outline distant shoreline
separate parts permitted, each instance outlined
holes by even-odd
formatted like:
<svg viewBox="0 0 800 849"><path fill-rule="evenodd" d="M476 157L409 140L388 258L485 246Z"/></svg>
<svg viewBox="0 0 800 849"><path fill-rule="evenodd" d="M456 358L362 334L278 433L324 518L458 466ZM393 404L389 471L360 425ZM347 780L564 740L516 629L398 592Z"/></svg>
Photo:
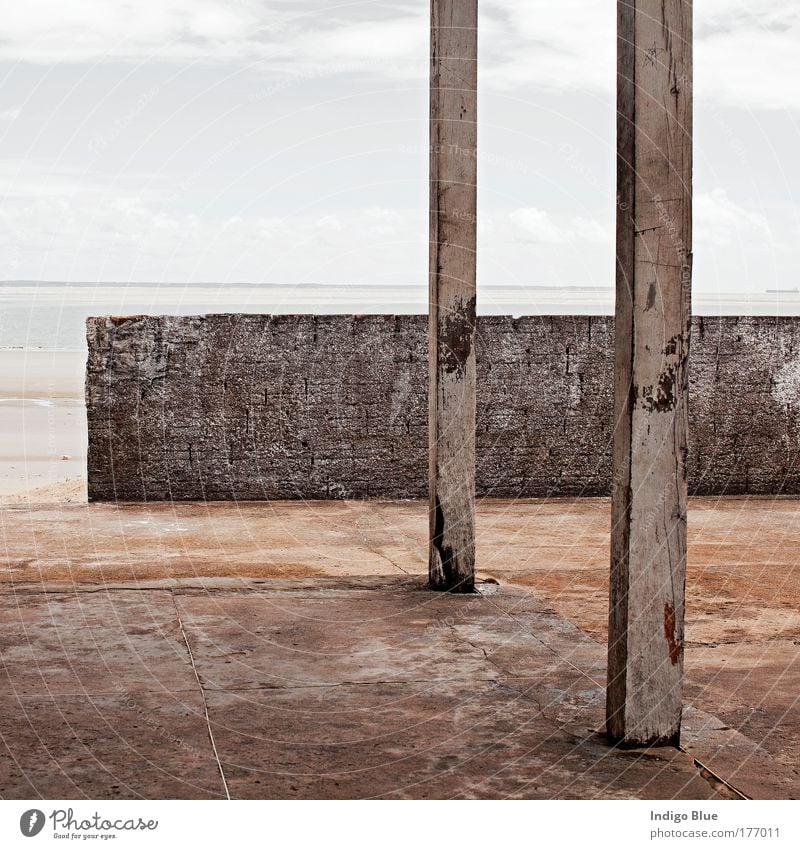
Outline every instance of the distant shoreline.
<svg viewBox="0 0 800 849"><path fill-rule="evenodd" d="M428 293L426 286L302 284L193 284L170 282L89 283L74 281L7 280L0 282L0 350L15 351L86 352L85 325L88 316L118 315L299 314L399 315L426 314ZM611 288L585 285L478 286L477 315L521 317L561 315L592 316L613 316L615 295ZM761 292L693 294L693 314L704 317L740 315L800 317L800 292L772 293Z"/></svg>
<svg viewBox="0 0 800 849"><path fill-rule="evenodd" d="M343 288L373 291L403 289L413 291L415 287L411 285L356 283L290 283L216 282L210 281L193 283L174 281L60 281L38 280L0 280L0 286L32 287L37 286L109 288L135 288L139 287L154 288L158 287L196 289L252 289L319 289L326 290ZM513 285L505 284L484 284L484 288L491 290L542 291L562 292L567 291L613 292L613 287L581 284L554 285L550 284Z"/></svg>

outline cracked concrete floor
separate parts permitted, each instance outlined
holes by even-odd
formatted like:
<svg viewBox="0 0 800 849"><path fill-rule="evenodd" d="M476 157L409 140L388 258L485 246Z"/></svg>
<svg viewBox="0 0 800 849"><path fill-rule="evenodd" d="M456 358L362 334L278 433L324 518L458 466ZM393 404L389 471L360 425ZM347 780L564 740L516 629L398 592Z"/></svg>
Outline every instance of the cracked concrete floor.
<svg viewBox="0 0 800 849"><path fill-rule="evenodd" d="M701 798L744 794L760 798L797 798L800 792L798 679L800 652L798 501L766 499L692 500L683 750L616 751L596 731L602 727L609 502L590 500L484 501L478 506L478 577L494 577L477 596L448 596L424 590L426 506L419 503L140 504L15 506L0 511L4 548L0 578L0 734L0 797L9 798L420 797Z"/></svg>

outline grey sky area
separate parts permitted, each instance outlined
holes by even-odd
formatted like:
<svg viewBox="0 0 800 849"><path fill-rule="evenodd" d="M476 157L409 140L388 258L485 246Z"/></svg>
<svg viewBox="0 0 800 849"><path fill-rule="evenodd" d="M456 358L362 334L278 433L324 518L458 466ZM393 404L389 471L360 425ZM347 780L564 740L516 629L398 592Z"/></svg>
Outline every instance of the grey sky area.
<svg viewBox="0 0 800 849"><path fill-rule="evenodd" d="M125 3L101 0L7 4L0 42L0 279L311 283L426 286L427 266L428 2L358 3L195 0ZM479 285L611 285L613 279L615 6L611 0L483 0L480 32ZM800 217L797 206L800 132L800 5L794 0L701 0L695 11L695 290L706 295L800 286Z"/></svg>

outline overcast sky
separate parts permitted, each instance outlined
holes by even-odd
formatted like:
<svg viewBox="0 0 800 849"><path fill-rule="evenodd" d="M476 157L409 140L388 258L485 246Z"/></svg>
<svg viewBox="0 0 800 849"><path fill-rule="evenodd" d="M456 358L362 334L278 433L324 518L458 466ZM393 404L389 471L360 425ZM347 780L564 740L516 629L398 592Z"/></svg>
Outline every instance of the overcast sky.
<svg viewBox="0 0 800 849"><path fill-rule="evenodd" d="M0 279L312 283L427 284L428 2L316 2L312 0L30 0L5 5L0 40ZM613 280L615 3L611 0L480 0L479 285L611 285ZM695 11L695 289L704 294L800 286L800 3L794 0L700 0Z"/></svg>

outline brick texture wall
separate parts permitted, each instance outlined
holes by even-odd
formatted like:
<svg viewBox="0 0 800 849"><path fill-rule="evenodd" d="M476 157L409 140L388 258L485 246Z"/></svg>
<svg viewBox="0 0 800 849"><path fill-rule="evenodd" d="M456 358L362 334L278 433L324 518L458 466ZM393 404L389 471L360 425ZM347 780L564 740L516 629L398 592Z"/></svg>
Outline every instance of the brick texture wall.
<svg viewBox="0 0 800 849"><path fill-rule="evenodd" d="M88 475L90 500L393 498L423 497L427 487L427 337L425 316L238 315L107 317L89 319L86 392L89 430ZM602 495L609 494L612 399L613 318L581 316L481 317L478 326L477 495L498 497ZM765 317L694 318L690 365L690 492L701 494L800 493L800 319Z"/></svg>

